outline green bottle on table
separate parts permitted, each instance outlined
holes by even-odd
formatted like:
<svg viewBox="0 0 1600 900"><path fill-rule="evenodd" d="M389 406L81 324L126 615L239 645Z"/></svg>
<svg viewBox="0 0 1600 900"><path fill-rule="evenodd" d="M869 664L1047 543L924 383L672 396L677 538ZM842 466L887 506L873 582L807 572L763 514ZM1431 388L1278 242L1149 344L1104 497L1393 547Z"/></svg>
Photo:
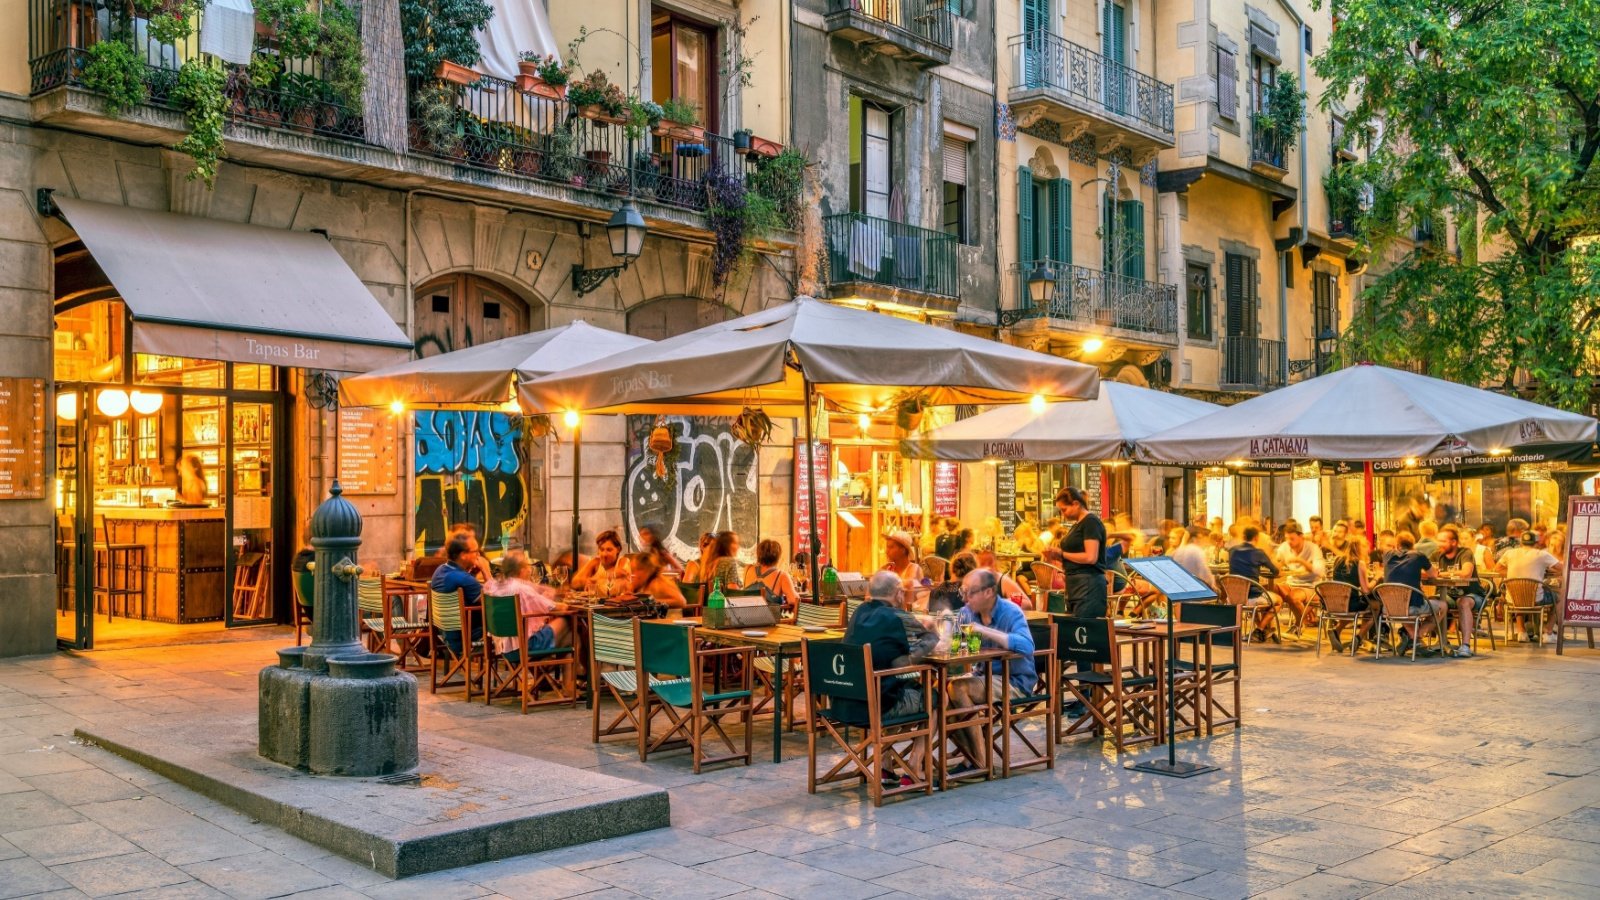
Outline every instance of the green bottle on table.
<svg viewBox="0 0 1600 900"><path fill-rule="evenodd" d="M720 584L720 578L713 580L713 586L707 600L707 608L720 610L726 607L726 600L725 596L722 592Z"/></svg>
<svg viewBox="0 0 1600 900"><path fill-rule="evenodd" d="M820 575L821 588L820 597L825 600L832 600L837 599L840 593L840 581L837 571L830 563L824 566Z"/></svg>

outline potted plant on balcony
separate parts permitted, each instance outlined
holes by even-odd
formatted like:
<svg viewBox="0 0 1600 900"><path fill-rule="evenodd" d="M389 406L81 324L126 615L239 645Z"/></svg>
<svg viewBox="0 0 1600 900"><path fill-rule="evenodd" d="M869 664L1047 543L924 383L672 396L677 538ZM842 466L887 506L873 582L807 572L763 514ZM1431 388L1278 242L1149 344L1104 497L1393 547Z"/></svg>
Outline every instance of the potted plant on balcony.
<svg viewBox="0 0 1600 900"><path fill-rule="evenodd" d="M537 136L528 129L510 125L505 125L505 134L508 144L512 170L518 174L531 177L538 176L543 168L543 156Z"/></svg>
<svg viewBox="0 0 1600 900"><path fill-rule="evenodd" d="M577 137L563 124L545 136L543 165L540 173L543 177L554 181L571 183L575 179L577 171Z"/></svg>
<svg viewBox="0 0 1600 900"><path fill-rule="evenodd" d="M558 101L565 97L573 69L571 65L554 54L544 55L525 50L519 57L519 73L516 83L517 90Z"/></svg>
<svg viewBox="0 0 1600 900"><path fill-rule="evenodd" d="M366 61L359 29L360 12L353 4L340 0L324 0L316 53L321 62L323 79L326 87L325 98L334 119L338 120L341 115L358 116L363 114L366 80L365 67Z"/></svg>
<svg viewBox="0 0 1600 900"><path fill-rule="evenodd" d="M635 153L632 166L634 186L637 191L643 194L653 194L660 181L662 170L662 159L660 155L646 150L640 150Z"/></svg>
<svg viewBox="0 0 1600 900"><path fill-rule="evenodd" d="M203 179L209 188L214 185L221 158L225 154L224 133L225 118L228 102L224 92L225 76L219 63L207 56L189 59L179 70L176 84L172 91L172 98L184 112L190 132L173 148L189 155L194 161L195 167L188 175L189 179Z"/></svg>
<svg viewBox="0 0 1600 900"><path fill-rule="evenodd" d="M1265 160L1281 168L1285 157L1295 148L1301 123L1305 113L1306 94L1300 90L1296 76L1286 72L1279 75L1267 90L1263 109L1252 117L1252 125L1259 135L1264 136L1277 151L1275 159Z"/></svg>
<svg viewBox="0 0 1600 900"><path fill-rule="evenodd" d="M458 88L444 81L431 81L424 84L413 97L412 132L417 148L445 158L464 159L465 151L462 145L464 125L458 114L463 112L456 103Z"/></svg>
<svg viewBox="0 0 1600 900"><path fill-rule="evenodd" d="M704 139L704 129L700 123L699 111L693 104L678 98L672 98L661 104L662 116L653 131L656 135L696 144Z"/></svg>
<svg viewBox="0 0 1600 900"><path fill-rule="evenodd" d="M742 155L750 152L752 133L750 129L738 129L732 135L735 152Z"/></svg>
<svg viewBox="0 0 1600 900"><path fill-rule="evenodd" d="M805 183L805 170L809 162L799 151L789 149L770 159L760 160L747 178L751 193L771 202L779 228L795 229L802 218L802 194Z"/></svg>
<svg viewBox="0 0 1600 900"><path fill-rule="evenodd" d="M311 132L316 125L318 108L322 94L320 81L315 76L294 72L286 72L279 78L280 90L280 103L284 116L284 124L291 129L304 132Z"/></svg>
<svg viewBox="0 0 1600 900"><path fill-rule="evenodd" d="M243 115L253 121L272 127L280 126L282 119L275 92L281 72L277 57L267 51L258 49L245 71L245 90Z"/></svg>
<svg viewBox="0 0 1600 900"><path fill-rule="evenodd" d="M158 44L174 46L184 43L192 34L197 16L204 8L209 0L134 0L133 6L136 13L147 20L147 35Z"/></svg>
<svg viewBox="0 0 1600 900"><path fill-rule="evenodd" d="M88 48L82 72L82 83L86 89L101 96L106 114L114 118L144 103L149 96L144 63L133 46L131 32L117 31Z"/></svg>
<svg viewBox="0 0 1600 900"><path fill-rule="evenodd" d="M750 151L752 155L769 158L776 158L784 151L781 143L753 135L750 140Z"/></svg>
<svg viewBox="0 0 1600 900"><path fill-rule="evenodd" d="M606 127L612 124L623 124L627 117L628 98L619 87L610 82L603 69L595 69L581 81L571 84L568 91L568 99L576 109L577 114L595 122L598 127Z"/></svg>
<svg viewBox="0 0 1600 900"><path fill-rule="evenodd" d="M652 101L643 100L631 94L628 99L627 112L627 120L624 126L625 134L630 141L637 140L655 128L663 116L662 106Z"/></svg>

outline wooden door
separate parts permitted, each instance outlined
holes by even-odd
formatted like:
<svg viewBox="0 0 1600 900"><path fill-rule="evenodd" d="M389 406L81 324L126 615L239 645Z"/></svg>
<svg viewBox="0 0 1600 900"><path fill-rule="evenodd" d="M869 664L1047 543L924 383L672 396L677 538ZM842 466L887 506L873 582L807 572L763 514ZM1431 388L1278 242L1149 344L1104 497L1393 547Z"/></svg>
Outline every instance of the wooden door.
<svg viewBox="0 0 1600 900"><path fill-rule="evenodd" d="M495 283L473 275L452 275L424 284L415 294L415 344L419 356L430 356L525 333L543 327L542 309L535 320L526 303Z"/></svg>

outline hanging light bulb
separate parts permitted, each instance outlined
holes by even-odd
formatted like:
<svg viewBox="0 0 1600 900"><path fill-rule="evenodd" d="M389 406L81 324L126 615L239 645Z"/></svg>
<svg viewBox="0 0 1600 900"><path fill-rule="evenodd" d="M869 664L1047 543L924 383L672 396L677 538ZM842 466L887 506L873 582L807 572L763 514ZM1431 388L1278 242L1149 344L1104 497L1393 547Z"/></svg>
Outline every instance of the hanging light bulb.
<svg viewBox="0 0 1600 900"><path fill-rule="evenodd" d="M130 393L129 401L134 411L142 415L151 415L162 408L164 401L164 394L157 392L151 392L135 390Z"/></svg>
<svg viewBox="0 0 1600 900"><path fill-rule="evenodd" d="M129 408L129 398L127 393L120 389L99 390L96 397L96 407L101 414L109 418L116 418L126 414Z"/></svg>
<svg viewBox="0 0 1600 900"><path fill-rule="evenodd" d="M74 421L77 417L77 405L78 399L76 391L57 394L56 403L57 418L67 421Z"/></svg>
<svg viewBox="0 0 1600 900"><path fill-rule="evenodd" d="M565 425L569 428L577 428L581 420L580 413L575 410L567 410L563 417Z"/></svg>
<svg viewBox="0 0 1600 900"><path fill-rule="evenodd" d="M871 417L866 413L860 413L857 418L857 422L859 430L864 433L870 430L871 422Z"/></svg>
<svg viewBox="0 0 1600 900"><path fill-rule="evenodd" d="M1047 405L1043 394L1034 394L1030 400L1030 408L1034 414L1042 414L1045 410Z"/></svg>

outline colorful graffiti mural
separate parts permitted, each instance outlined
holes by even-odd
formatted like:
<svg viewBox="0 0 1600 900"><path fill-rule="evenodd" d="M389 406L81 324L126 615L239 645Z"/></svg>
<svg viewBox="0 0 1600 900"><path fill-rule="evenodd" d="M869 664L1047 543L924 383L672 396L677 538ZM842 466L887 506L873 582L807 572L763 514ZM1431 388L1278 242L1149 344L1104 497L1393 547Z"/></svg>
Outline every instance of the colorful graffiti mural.
<svg viewBox="0 0 1600 900"><path fill-rule="evenodd" d="M675 476L670 484L655 476L653 455L644 451L649 435L657 420L650 416L628 416L627 467L622 496L626 530L633 539L642 525L661 528L663 543L681 560L697 558L699 534L733 529L744 539L741 555L752 559L759 527L758 469L756 452L729 433L733 420L727 417L667 417L666 424L673 432L679 447Z"/></svg>
<svg viewBox="0 0 1600 900"><path fill-rule="evenodd" d="M521 420L499 413L424 410L415 413L414 460L416 506L414 544L419 553L437 553L443 546L450 528L461 522L476 526L484 550L503 550L527 516L527 491L523 481L525 465Z"/></svg>

